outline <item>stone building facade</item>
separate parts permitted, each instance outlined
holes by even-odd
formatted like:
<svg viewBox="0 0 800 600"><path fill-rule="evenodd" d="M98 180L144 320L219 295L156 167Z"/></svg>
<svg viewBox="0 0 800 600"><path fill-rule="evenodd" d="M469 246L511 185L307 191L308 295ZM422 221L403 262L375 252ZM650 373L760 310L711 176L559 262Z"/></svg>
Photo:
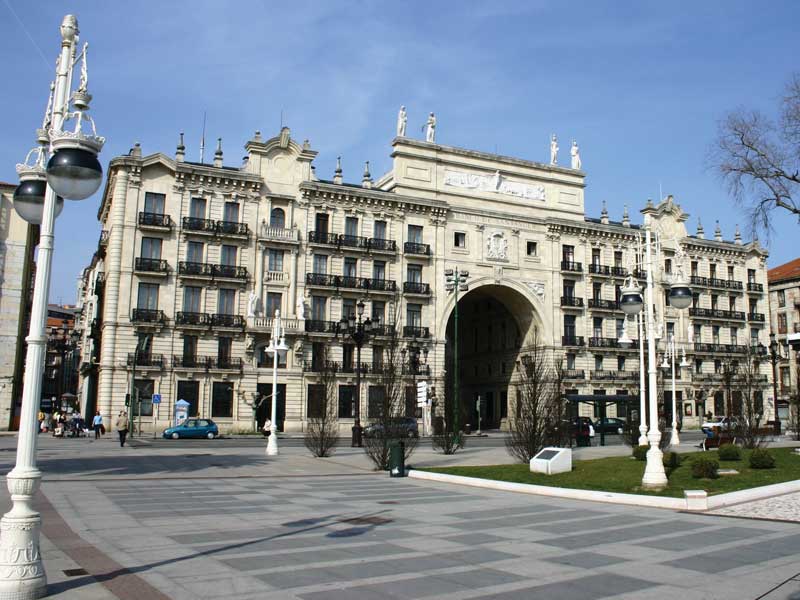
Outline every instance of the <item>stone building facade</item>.
<svg viewBox="0 0 800 600"><path fill-rule="evenodd" d="M798 355L790 348L789 337L800 338L800 258L768 270L770 319L771 327L780 346L779 359L776 368L778 394L784 419L788 418L789 398L798 388Z"/></svg>
<svg viewBox="0 0 800 600"><path fill-rule="evenodd" d="M469 289L459 298L459 385L464 423L476 423L475 399L481 396L483 426L502 427L513 410L520 361L534 342L555 349L565 360L569 389L584 393L639 393L638 345L625 348L617 341L623 327L636 339L635 322L625 322L616 302L628 271L644 279L639 245L643 233L626 212L620 221L611 221L604 207L599 218L586 217L584 171L399 137L392 140L390 171L374 180L367 165L358 184L345 183L340 164L331 180L318 179L312 164L316 155L307 142L297 143L286 128L268 141L257 133L245 146L247 154L242 167L225 167L220 146L211 165L188 162L182 140L174 156L143 154L137 144L128 155L112 159L98 217L103 229L97 250L81 281L83 342L82 389L85 410L112 414L122 407L134 376L142 403L142 424L167 425L177 399L189 401L192 413L213 418L224 429L246 428L266 417L267 402L253 415L252 401L271 389L272 360L266 354L275 309L281 310L289 351L279 368L278 423L286 431L302 431L308 415L309 386L317 381L321 351L338 369L340 426L347 431L352 424L355 377L354 348L338 334L337 322L364 301L365 316L382 325L362 349L362 415L368 416L373 366L382 360L382 328L397 324L404 345L414 340L430 351L420 374L441 390L453 356L453 295L444 290L445 269L467 269ZM692 362L677 382L680 415L690 424L706 412L724 412L717 395L722 361L743 354L751 343L767 343L765 251L756 242L724 241L718 229L712 239L686 232L687 213L670 197L640 209L662 239L656 273L658 319ZM692 280L694 306L683 315L665 304L666 285L680 266ZM148 400L154 392L162 397L155 414Z"/></svg>

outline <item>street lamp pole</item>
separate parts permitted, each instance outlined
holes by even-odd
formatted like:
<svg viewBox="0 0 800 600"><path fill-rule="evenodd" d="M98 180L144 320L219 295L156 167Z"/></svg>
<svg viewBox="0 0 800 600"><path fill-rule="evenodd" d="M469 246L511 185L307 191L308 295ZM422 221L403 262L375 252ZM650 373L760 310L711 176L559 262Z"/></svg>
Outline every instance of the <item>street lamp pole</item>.
<svg viewBox="0 0 800 600"><path fill-rule="evenodd" d="M357 303L357 315L352 314L346 317L343 315L340 322L340 331L349 336L353 341L357 349L357 353L355 369L356 375L356 386L354 420L354 425L352 430L351 447L362 447L362 429L360 417L361 400L360 396L361 388L361 350L363 345L368 338L372 330L373 323L369 317L362 321L365 306L362 300Z"/></svg>
<svg viewBox="0 0 800 600"><path fill-rule="evenodd" d="M54 221L63 206L63 199L82 200L96 192L101 183L102 171L97 156L105 140L97 135L91 118L86 115L91 97L87 90L86 45L78 56L78 23L74 15L66 15L60 27L61 49L56 69L56 80L51 86L51 94L42 127L37 132L39 147L27 156L37 153L36 164L23 163L17 166L21 182L14 193L14 208L24 220L40 225L40 238L29 331L21 415L15 467L6 478L13 506L0 520L0 600L17 600L39 598L45 595L47 582L39 548L40 514L33 508L33 498L40 484L41 474L36 464L37 419L47 338L45 332L54 236ZM71 94L73 67L82 58L80 86ZM67 119L74 119L75 131L63 131L63 125ZM91 124L94 135L82 133L82 123ZM50 156L45 169L44 163L46 155ZM70 103L76 108L74 112L69 111Z"/></svg>
<svg viewBox="0 0 800 600"><path fill-rule="evenodd" d="M779 346L774 333L770 333L770 342L769 346L771 365L772 363L773 389L774 421L774 435L779 436L781 432L781 426L778 414L778 397L777 374L778 350Z"/></svg>
<svg viewBox="0 0 800 600"><path fill-rule="evenodd" d="M664 363L661 364L662 368L669 368L671 365L671 411L672 415L671 424L671 431L670 446L676 446L680 444L679 434L677 428L677 414L676 391L676 367L675 363L676 357L676 347L673 333L671 334L667 343L666 351L664 357ZM680 366L684 366L682 362ZM669 358L669 363L666 362Z"/></svg>
<svg viewBox="0 0 800 600"><path fill-rule="evenodd" d="M458 441L460 439L459 426L460 397L459 382L458 358L459 300L459 291L468 291L469 287L467 281L469 275L469 271L456 269L445 269L445 287L446 291L454 293L454 357L453 380L453 415L452 419L453 427L453 433Z"/></svg>
<svg viewBox="0 0 800 600"><path fill-rule="evenodd" d="M271 337L269 345L265 351L273 354L273 366L272 387L271 408L270 433L266 450L266 455L271 456L279 455L277 436L277 375L279 356L286 352L288 348L285 342L283 329L279 310L275 310Z"/></svg>
<svg viewBox="0 0 800 600"><path fill-rule="evenodd" d="M640 424L639 428L640 436L637 443L641 446L648 445L647 431L648 431L646 416L646 402L645 389L646 391L645 374L644 345L645 341L643 327L643 317L640 313L636 315L638 325L639 345L640 384Z"/></svg>

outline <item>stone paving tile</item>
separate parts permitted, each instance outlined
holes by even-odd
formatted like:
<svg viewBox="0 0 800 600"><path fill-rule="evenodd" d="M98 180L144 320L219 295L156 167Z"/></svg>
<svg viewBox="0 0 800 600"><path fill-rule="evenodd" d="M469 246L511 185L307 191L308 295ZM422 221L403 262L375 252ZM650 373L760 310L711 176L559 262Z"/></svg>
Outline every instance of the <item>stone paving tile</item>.
<svg viewBox="0 0 800 600"><path fill-rule="evenodd" d="M738 544L729 548L706 552L666 562L667 565L708 573L714 573L723 572L743 566L748 566L776 559L783 559L796 553L800 547L800 534L796 534L751 544Z"/></svg>
<svg viewBox="0 0 800 600"><path fill-rule="evenodd" d="M752 539L756 537L773 533L767 530L743 527L728 527L695 533L685 534L673 537L663 537L653 540L644 540L633 543L636 545L672 551L690 550L702 547L720 545L745 539Z"/></svg>
<svg viewBox="0 0 800 600"><path fill-rule="evenodd" d="M605 598L652 588L653 582L621 575L591 575L589 576L566 580L494 594L481 595L482 600L518 600L522 598L534 598L538 600L584 600L588 598Z"/></svg>
<svg viewBox="0 0 800 600"><path fill-rule="evenodd" d="M577 567L584 569L593 569L599 567L603 567L622 562L629 562L622 558L589 552L581 552L579 553L572 553L545 558L543 560L560 564Z"/></svg>
<svg viewBox="0 0 800 600"><path fill-rule="evenodd" d="M739 504L712 511L708 514L713 514L758 519L773 519L800 522L800 492Z"/></svg>

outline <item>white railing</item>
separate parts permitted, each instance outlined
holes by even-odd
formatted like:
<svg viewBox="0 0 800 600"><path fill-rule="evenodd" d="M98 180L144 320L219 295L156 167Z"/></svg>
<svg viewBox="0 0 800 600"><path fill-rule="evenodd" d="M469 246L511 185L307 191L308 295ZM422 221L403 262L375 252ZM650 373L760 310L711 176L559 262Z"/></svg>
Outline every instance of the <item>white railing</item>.
<svg viewBox="0 0 800 600"><path fill-rule="evenodd" d="M279 241L298 242L299 238L298 231L296 228L289 229L274 227L264 224L261 225L261 238L264 239Z"/></svg>
<svg viewBox="0 0 800 600"><path fill-rule="evenodd" d="M248 327L252 329L262 329L271 330L273 325L274 317L250 317L248 320ZM285 330L292 332L301 330L304 322L299 319L287 318L281 318L281 323Z"/></svg>
<svg viewBox="0 0 800 600"><path fill-rule="evenodd" d="M287 279L287 274L281 271L267 271L265 277L265 281L272 281L281 282Z"/></svg>

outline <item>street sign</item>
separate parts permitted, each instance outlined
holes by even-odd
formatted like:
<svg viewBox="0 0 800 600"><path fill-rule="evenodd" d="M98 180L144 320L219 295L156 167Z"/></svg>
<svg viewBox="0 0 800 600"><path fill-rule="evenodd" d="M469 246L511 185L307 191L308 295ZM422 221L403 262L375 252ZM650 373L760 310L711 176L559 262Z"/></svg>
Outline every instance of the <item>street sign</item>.
<svg viewBox="0 0 800 600"><path fill-rule="evenodd" d="M152 397L152 404L160 404L161 402L161 395L159 394L153 394Z"/></svg>
<svg viewBox="0 0 800 600"><path fill-rule="evenodd" d="M417 383L417 401L418 403L427 401L427 387L428 385L426 381L422 381Z"/></svg>

